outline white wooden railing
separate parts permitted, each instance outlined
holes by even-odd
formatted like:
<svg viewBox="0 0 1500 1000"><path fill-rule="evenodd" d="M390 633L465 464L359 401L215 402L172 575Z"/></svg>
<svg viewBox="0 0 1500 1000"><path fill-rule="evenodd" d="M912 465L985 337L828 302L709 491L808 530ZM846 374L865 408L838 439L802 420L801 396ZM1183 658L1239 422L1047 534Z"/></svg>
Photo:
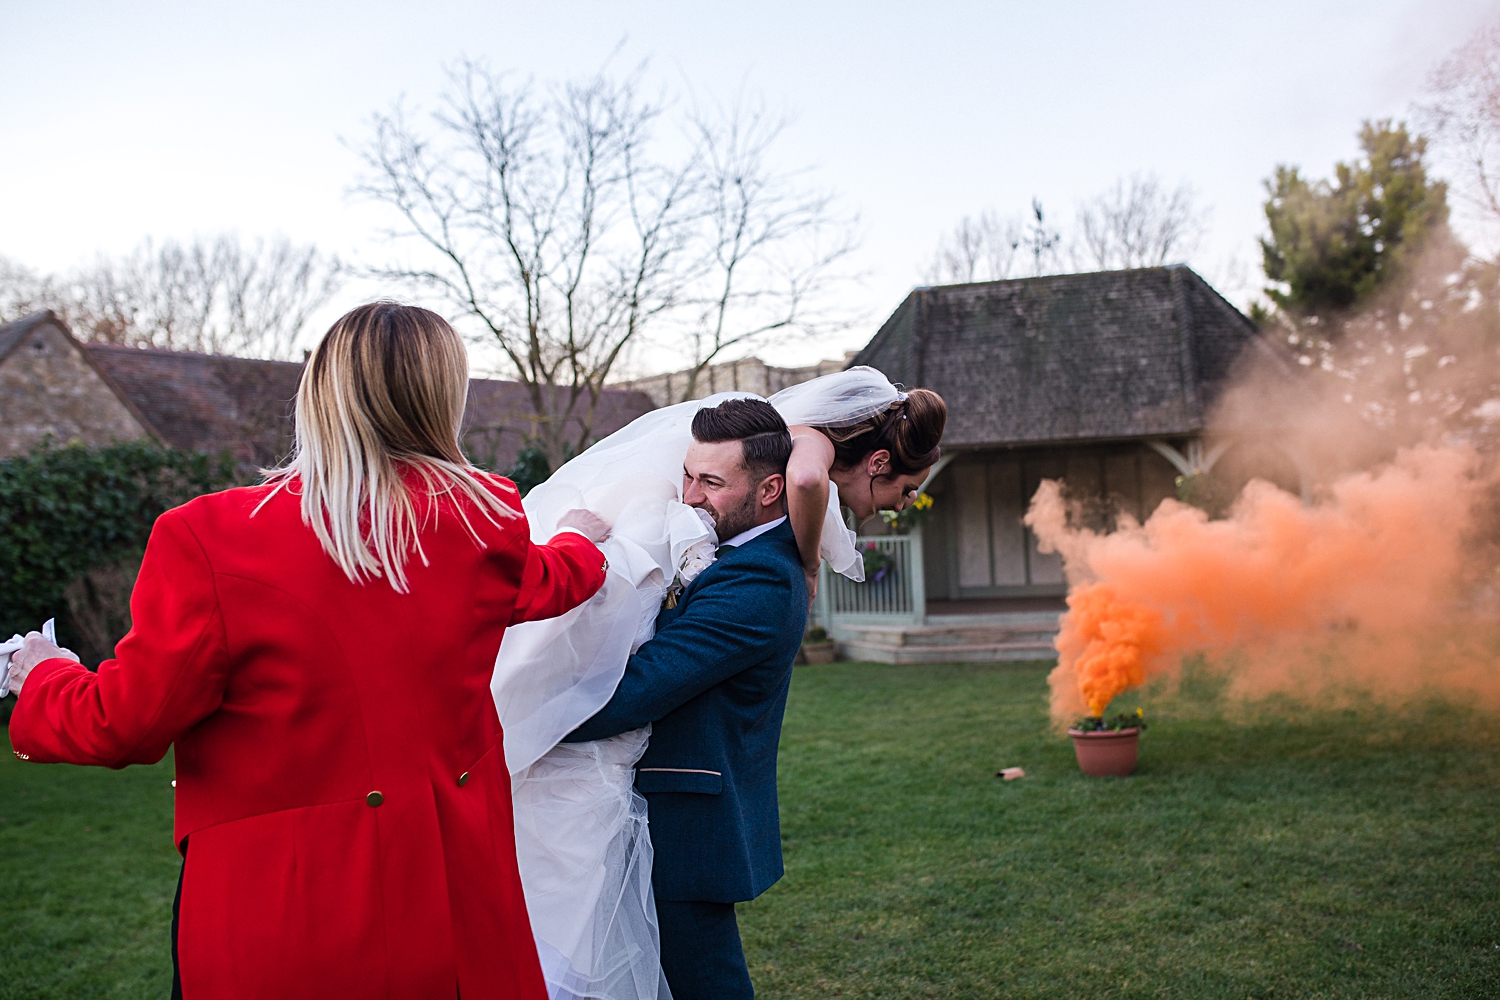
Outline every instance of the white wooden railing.
<svg viewBox="0 0 1500 1000"><path fill-rule="evenodd" d="M920 530L906 535L862 536L856 540L860 551L871 545L888 555L890 562L883 574L869 574L864 582L856 583L831 571L826 561L821 567L818 591L813 617L815 623L830 631L841 624L922 624L925 619L925 585L923 571L923 552Z"/></svg>

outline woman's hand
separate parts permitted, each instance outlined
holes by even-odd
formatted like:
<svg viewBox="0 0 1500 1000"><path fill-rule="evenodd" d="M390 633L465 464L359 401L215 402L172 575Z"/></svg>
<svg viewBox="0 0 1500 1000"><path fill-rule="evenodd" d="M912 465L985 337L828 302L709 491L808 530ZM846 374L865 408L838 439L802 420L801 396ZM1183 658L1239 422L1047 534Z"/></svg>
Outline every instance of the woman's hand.
<svg viewBox="0 0 1500 1000"><path fill-rule="evenodd" d="M558 519L557 529L572 528L580 532L596 544L609 538L612 526L600 516L586 509L575 509L567 512Z"/></svg>
<svg viewBox="0 0 1500 1000"><path fill-rule="evenodd" d="M809 608L811 608L816 598L817 594L819 575L818 569L807 570L804 566L804 571L807 587L809 602Z"/></svg>
<svg viewBox="0 0 1500 1000"><path fill-rule="evenodd" d="M19 693L27 676L40 663L50 659L63 658L81 662L78 656L70 650L58 646L48 641L38 632L32 631L25 636L25 643L21 649L12 654L11 659L9 688L12 693Z"/></svg>

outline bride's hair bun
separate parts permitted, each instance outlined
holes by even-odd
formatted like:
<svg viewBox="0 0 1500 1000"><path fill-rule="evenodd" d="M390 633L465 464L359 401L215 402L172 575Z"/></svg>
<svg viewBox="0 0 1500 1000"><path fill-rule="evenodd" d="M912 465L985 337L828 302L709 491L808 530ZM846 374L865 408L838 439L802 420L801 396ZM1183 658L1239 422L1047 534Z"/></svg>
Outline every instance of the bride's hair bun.
<svg viewBox="0 0 1500 1000"><path fill-rule="evenodd" d="M913 389L883 412L852 426L821 429L834 445L836 466L849 469L877 450L885 449L891 453L892 475L911 475L929 468L936 463L941 453L940 442L946 423L946 404L938 393L926 389Z"/></svg>

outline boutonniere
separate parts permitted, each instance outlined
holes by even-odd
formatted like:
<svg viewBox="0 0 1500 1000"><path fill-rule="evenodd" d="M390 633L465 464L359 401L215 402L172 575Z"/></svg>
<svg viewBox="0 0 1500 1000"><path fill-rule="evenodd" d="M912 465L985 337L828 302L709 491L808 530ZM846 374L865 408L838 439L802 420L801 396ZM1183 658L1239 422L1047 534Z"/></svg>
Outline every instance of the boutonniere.
<svg viewBox="0 0 1500 1000"><path fill-rule="evenodd" d="M715 561L717 546L716 536L712 535L690 546L683 554L673 581L667 589L662 605L663 609L671 609L676 607L684 590L698 575ZM698 515L712 531L713 520L703 510L697 510Z"/></svg>

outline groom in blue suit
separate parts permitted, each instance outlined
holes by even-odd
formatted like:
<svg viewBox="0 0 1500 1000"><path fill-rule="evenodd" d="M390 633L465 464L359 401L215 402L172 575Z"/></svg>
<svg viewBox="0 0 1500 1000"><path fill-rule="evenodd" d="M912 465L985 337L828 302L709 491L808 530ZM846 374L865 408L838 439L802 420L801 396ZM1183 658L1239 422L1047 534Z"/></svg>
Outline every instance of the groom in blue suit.
<svg viewBox="0 0 1500 1000"><path fill-rule="evenodd" d="M636 787L646 796L655 855L652 878L659 920L663 970L675 1000L735 1000L754 997L735 918L734 903L755 898L783 875L776 782L777 749L794 660L807 622L808 594L801 561L785 510L785 472L792 444L786 424L772 406L760 400L742 398L697 412L684 468L684 501L713 515L720 544L717 558L658 616L656 636L632 656L612 700L567 738L571 741L597 740L652 724L649 746L637 766Z"/></svg>

